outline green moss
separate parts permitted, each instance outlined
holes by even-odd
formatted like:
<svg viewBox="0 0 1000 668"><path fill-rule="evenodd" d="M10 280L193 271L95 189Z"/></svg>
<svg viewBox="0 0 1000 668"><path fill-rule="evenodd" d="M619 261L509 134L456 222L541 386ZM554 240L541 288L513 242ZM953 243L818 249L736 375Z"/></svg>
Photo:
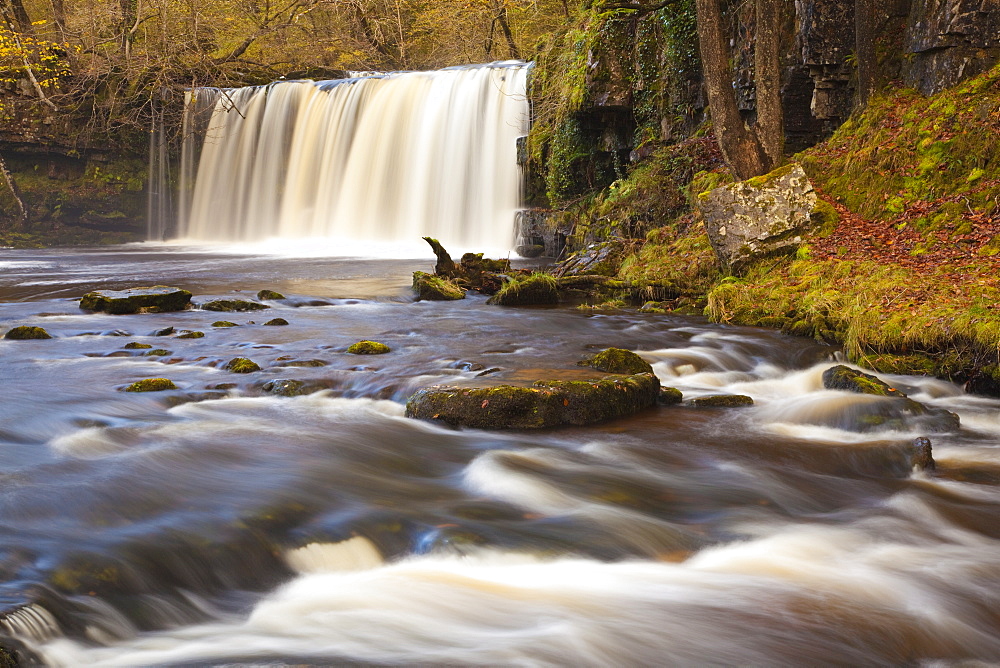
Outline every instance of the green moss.
<svg viewBox="0 0 1000 668"><path fill-rule="evenodd" d="M412 288L416 293L419 300L445 301L465 299L465 291L452 281L440 276L416 270L413 274Z"/></svg>
<svg viewBox="0 0 1000 668"><path fill-rule="evenodd" d="M229 361L224 368L230 372L242 374L256 372L262 370L259 365L248 358L242 357L238 357Z"/></svg>
<svg viewBox="0 0 1000 668"><path fill-rule="evenodd" d="M235 327L239 326L238 324L230 321L219 320L221 321L216 321L212 323L212 327L222 328Z"/></svg>
<svg viewBox="0 0 1000 668"><path fill-rule="evenodd" d="M263 323L266 326L285 326L289 325L288 321L283 318L275 318Z"/></svg>
<svg viewBox="0 0 1000 668"><path fill-rule="evenodd" d="M747 184L756 189L760 189L788 175L796 167L796 163L790 163L777 168L766 174L748 179Z"/></svg>
<svg viewBox="0 0 1000 668"><path fill-rule="evenodd" d="M534 273L524 278L515 278L509 281L494 295L486 302L489 304L505 306L544 305L558 303L558 284L555 278L547 274L539 273Z"/></svg>
<svg viewBox="0 0 1000 668"><path fill-rule="evenodd" d="M840 215L834 207L830 203L823 199L818 197L815 205L810 215L812 221L816 224L819 236L827 236L835 230L840 220Z"/></svg>
<svg viewBox="0 0 1000 668"><path fill-rule="evenodd" d="M744 395L727 395L712 395L694 398L689 403L693 406L700 408L721 407L742 407L751 406L755 403L751 397Z"/></svg>
<svg viewBox="0 0 1000 668"><path fill-rule="evenodd" d="M658 399L661 404L670 405L675 405L681 403L683 400L683 395L681 391L672 387L661 387Z"/></svg>
<svg viewBox="0 0 1000 668"><path fill-rule="evenodd" d="M182 339L191 339L202 338L206 335L200 331L185 331L179 335L175 338Z"/></svg>
<svg viewBox="0 0 1000 668"><path fill-rule="evenodd" d="M270 308L270 306L246 300L232 299L223 299L221 300L213 300L201 305L202 310L225 312L241 312L262 310Z"/></svg>
<svg viewBox="0 0 1000 668"><path fill-rule="evenodd" d="M146 356L168 356L172 353L165 349L152 349L143 354Z"/></svg>
<svg viewBox="0 0 1000 668"><path fill-rule="evenodd" d="M130 314L146 312L166 312L179 311L188 308L192 295L189 291L177 288L164 286L130 288L119 291L95 291L84 295L80 301L80 309L105 312L113 314Z"/></svg>
<svg viewBox="0 0 1000 668"><path fill-rule="evenodd" d="M651 365L634 352L618 348L608 348L579 363L608 373L633 375L643 373L654 373Z"/></svg>
<svg viewBox="0 0 1000 668"><path fill-rule="evenodd" d="M893 388L875 376L855 370L843 365L837 365L826 370L823 374L823 383L825 388L845 391L876 396L891 396L902 397L906 394Z"/></svg>
<svg viewBox="0 0 1000 668"><path fill-rule="evenodd" d="M285 299L285 296L281 293L272 290L266 289L261 289L257 294L257 300L280 300Z"/></svg>
<svg viewBox="0 0 1000 668"><path fill-rule="evenodd" d="M44 328L36 326L17 326L7 331L4 338L10 340L22 340L45 339L51 339L51 336Z"/></svg>
<svg viewBox="0 0 1000 668"><path fill-rule="evenodd" d="M130 342L123 347L126 349L152 349L153 345L143 343L135 342Z"/></svg>
<svg viewBox="0 0 1000 668"><path fill-rule="evenodd" d="M389 353L392 350L386 344L368 340L363 340L353 344L347 348L347 352L351 354L366 355L376 355Z"/></svg>
<svg viewBox="0 0 1000 668"><path fill-rule="evenodd" d="M150 378L137 381L124 388L123 391L128 392L154 392L178 389L176 385L170 380L166 378Z"/></svg>

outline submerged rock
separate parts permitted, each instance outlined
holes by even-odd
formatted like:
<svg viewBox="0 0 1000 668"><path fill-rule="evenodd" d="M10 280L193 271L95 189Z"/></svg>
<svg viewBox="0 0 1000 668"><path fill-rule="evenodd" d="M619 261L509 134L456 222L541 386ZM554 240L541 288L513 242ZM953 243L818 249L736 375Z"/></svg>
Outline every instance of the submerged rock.
<svg viewBox="0 0 1000 668"><path fill-rule="evenodd" d="M234 373L250 373L262 370L259 365L248 358L242 357L238 357L231 360L225 365L225 369Z"/></svg>
<svg viewBox="0 0 1000 668"><path fill-rule="evenodd" d="M912 450L913 454L912 463L913 468L921 470L932 470L936 467L932 453L932 445L930 439L925 437L918 437L913 440L912 445Z"/></svg>
<svg viewBox="0 0 1000 668"><path fill-rule="evenodd" d="M264 310L271 307L268 305L246 300L232 299L221 299L207 302L201 305L202 310L222 312L240 312Z"/></svg>
<svg viewBox="0 0 1000 668"><path fill-rule="evenodd" d="M659 382L651 373L627 376L614 376L592 381L538 381L530 386L503 385L488 387L458 387L438 386L426 388L413 395L407 402L406 417L422 419L438 419L453 425L485 429L528 429L567 425L583 425L631 415L654 404L660 392Z"/></svg>
<svg viewBox="0 0 1000 668"><path fill-rule="evenodd" d="M122 391L129 392L153 392L171 390L175 390L179 388L170 380L166 378L150 378L137 381L125 387Z"/></svg>
<svg viewBox="0 0 1000 668"><path fill-rule="evenodd" d="M824 371L822 375L823 384L826 389L839 390L878 396L885 396L906 397L904 393L892 387L877 377L843 365L837 365Z"/></svg>
<svg viewBox="0 0 1000 668"><path fill-rule="evenodd" d="M386 344L379 342L367 340L363 340L349 346L346 352L351 354L366 355L372 355L385 354L392 351Z"/></svg>
<svg viewBox="0 0 1000 668"><path fill-rule="evenodd" d="M721 264L731 271L738 272L755 259L794 252L802 243L804 237L816 229L820 223L811 217L818 198L805 172L799 164L791 163L763 176L720 187L698 195L698 206L702 214L709 240Z"/></svg>
<svg viewBox="0 0 1000 668"><path fill-rule="evenodd" d="M155 336L167 336L171 335L175 332L175 328L172 326L168 326L170 327L163 328L159 330L154 331L152 335Z"/></svg>
<svg viewBox="0 0 1000 668"><path fill-rule="evenodd" d="M701 408L710 407L742 407L755 405L751 397L745 395L725 394L719 395L709 395L692 399L689 403L693 406Z"/></svg>
<svg viewBox="0 0 1000 668"><path fill-rule="evenodd" d="M7 331L4 338L10 340L32 340L51 339L52 337L44 328L36 326L17 326Z"/></svg>
<svg viewBox="0 0 1000 668"><path fill-rule="evenodd" d="M421 271L415 271L413 275L412 289L416 292L418 300L432 300L441 301L465 299L465 293L460 287L448 279Z"/></svg>
<svg viewBox="0 0 1000 668"><path fill-rule="evenodd" d="M151 313L180 311L189 307L192 293L176 287L160 286L132 288L120 291L95 291L85 294L80 301L80 309L104 312L115 314Z"/></svg>
<svg viewBox="0 0 1000 668"><path fill-rule="evenodd" d="M289 325L288 321L284 319L279 317L280 318L275 318L264 323L262 323L266 326L285 326Z"/></svg>
<svg viewBox="0 0 1000 668"><path fill-rule="evenodd" d="M546 274L536 273L524 278L510 280L494 295L487 302L488 304L506 306L545 305L558 304L558 285L556 279Z"/></svg>
<svg viewBox="0 0 1000 668"><path fill-rule="evenodd" d="M595 369L609 373L633 375L643 373L654 373L651 365L634 352L625 349L613 348L608 348L581 362L577 363L582 366L589 366Z"/></svg>
<svg viewBox="0 0 1000 668"><path fill-rule="evenodd" d="M305 393L304 390L306 384L302 381L291 379L276 379L263 384L263 391L280 396L284 396L289 397L298 396Z"/></svg>
<svg viewBox="0 0 1000 668"><path fill-rule="evenodd" d="M286 297L281 293L272 290L266 289L261 289L257 294L257 298L260 300L282 300Z"/></svg>

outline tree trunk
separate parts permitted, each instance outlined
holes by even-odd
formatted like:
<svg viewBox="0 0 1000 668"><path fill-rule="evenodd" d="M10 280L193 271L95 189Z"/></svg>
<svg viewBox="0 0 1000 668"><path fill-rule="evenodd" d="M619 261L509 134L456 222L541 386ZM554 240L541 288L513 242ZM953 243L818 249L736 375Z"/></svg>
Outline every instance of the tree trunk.
<svg viewBox="0 0 1000 668"><path fill-rule="evenodd" d="M11 30L24 34L33 34L34 30L29 16L23 4L22 0L0 0L0 12Z"/></svg>
<svg viewBox="0 0 1000 668"><path fill-rule="evenodd" d="M784 130L781 97L780 40L780 31L782 23L784 0L756 0L755 71L755 80L757 115L757 132L764 151L768 159L767 172L783 163Z"/></svg>
<svg viewBox="0 0 1000 668"><path fill-rule="evenodd" d="M875 73L876 59L874 39L874 24L875 4L874 0L855 0L854 6L855 14L855 56L858 78L858 86L857 95L859 105L865 105L875 88Z"/></svg>
<svg viewBox="0 0 1000 668"><path fill-rule="evenodd" d="M499 24L503 33L509 49L510 54L510 58L517 60L521 58L517 45L513 37L512 31L509 24L507 8L504 0L492 0L492 4L494 5L495 19Z"/></svg>
<svg viewBox="0 0 1000 668"><path fill-rule="evenodd" d="M737 107L729 61L728 41L723 32L721 9L719 0L696 0L699 45L706 88L716 137L724 157L738 180L744 180L767 172L768 159L755 132L746 126Z"/></svg>
<svg viewBox="0 0 1000 668"><path fill-rule="evenodd" d="M53 13L53 20L60 34L60 38L64 41L66 40L66 18L64 0L51 0L51 4Z"/></svg>
<svg viewBox="0 0 1000 668"><path fill-rule="evenodd" d="M2 155L0 155L0 172L10 190L19 209L18 221L17 228L23 228L28 221L28 212L19 189L13 176L10 172Z"/></svg>

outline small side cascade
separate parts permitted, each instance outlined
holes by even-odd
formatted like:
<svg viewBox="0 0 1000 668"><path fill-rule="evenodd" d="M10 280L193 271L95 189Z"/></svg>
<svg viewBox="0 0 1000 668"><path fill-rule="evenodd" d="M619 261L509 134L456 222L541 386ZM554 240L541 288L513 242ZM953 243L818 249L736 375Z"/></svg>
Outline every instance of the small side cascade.
<svg viewBox="0 0 1000 668"><path fill-rule="evenodd" d="M321 238L367 242L411 240L430 235L458 247L507 250L514 246L514 216L521 202L522 180L516 141L528 131L529 113L525 86L530 65L517 61L428 72L370 73L342 80L277 82L266 86L235 89L200 88L187 92L180 183L178 237L204 241L248 241Z"/></svg>

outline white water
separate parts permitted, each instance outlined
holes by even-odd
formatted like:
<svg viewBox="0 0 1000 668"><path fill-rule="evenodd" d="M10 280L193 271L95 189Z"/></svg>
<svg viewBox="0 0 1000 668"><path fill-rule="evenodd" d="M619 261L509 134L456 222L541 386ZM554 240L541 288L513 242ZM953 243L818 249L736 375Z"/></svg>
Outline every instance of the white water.
<svg viewBox="0 0 1000 668"><path fill-rule="evenodd" d="M327 82L295 81L241 89L198 89L189 94L179 237L202 241L258 241L270 239L320 239L318 243L419 241L420 236L436 237L449 247L506 253L513 245L514 214L519 205L521 180L516 154L516 139L528 131L528 107L525 91L528 66L520 63L501 64L427 72L406 72ZM210 106L213 110L204 133L198 131L196 115Z"/></svg>

